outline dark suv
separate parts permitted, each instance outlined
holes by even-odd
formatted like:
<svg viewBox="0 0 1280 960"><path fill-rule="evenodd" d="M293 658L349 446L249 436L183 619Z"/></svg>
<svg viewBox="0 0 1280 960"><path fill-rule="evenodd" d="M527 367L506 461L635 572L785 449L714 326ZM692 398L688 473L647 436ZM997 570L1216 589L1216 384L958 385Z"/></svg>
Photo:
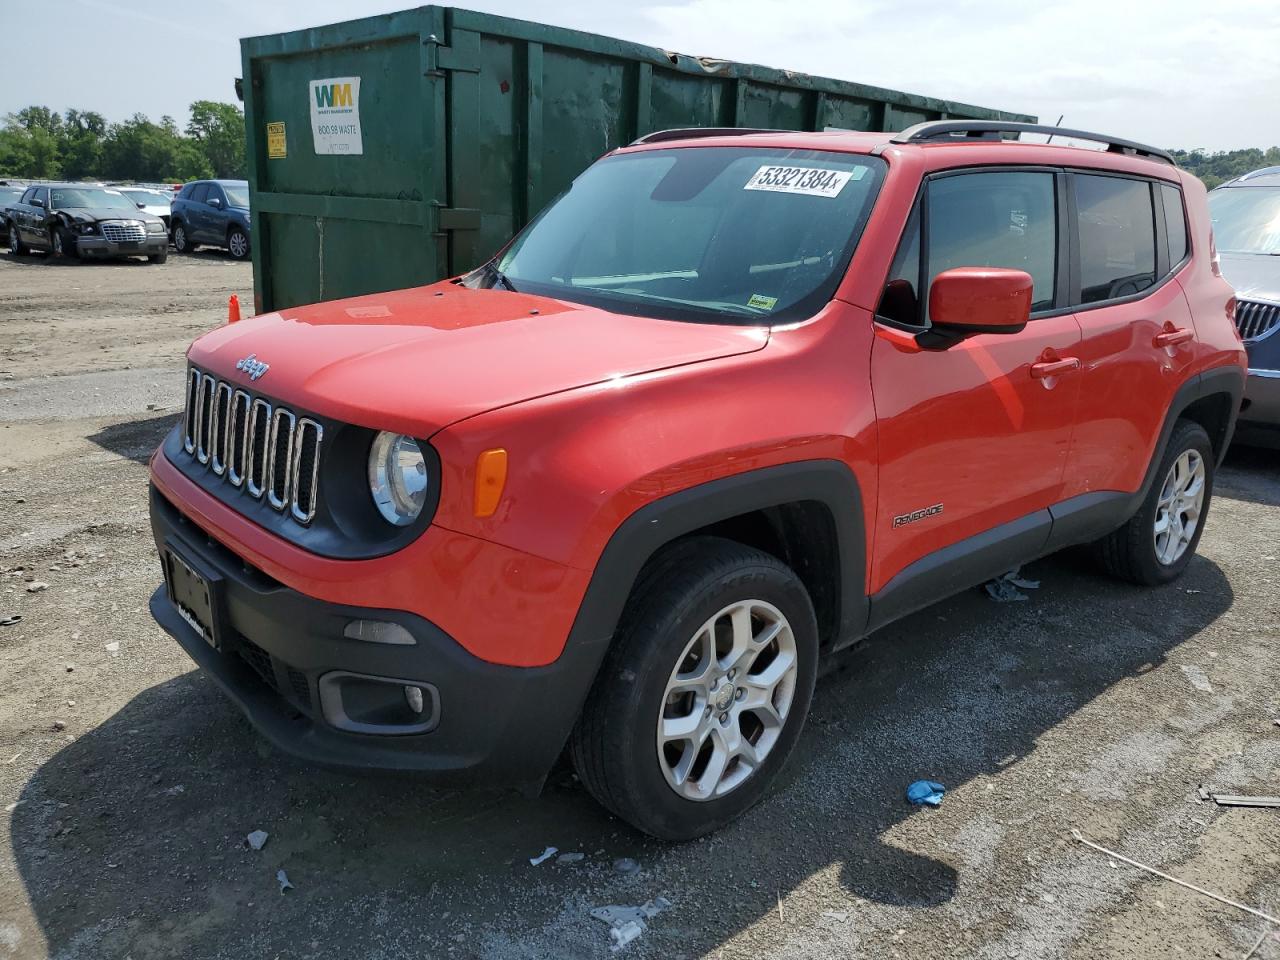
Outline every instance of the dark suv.
<svg viewBox="0 0 1280 960"><path fill-rule="evenodd" d="M1219 187L1208 196L1222 274L1234 286L1237 295L1236 322L1249 356L1248 380L1236 435L1242 442L1280 446L1280 228L1280 165L1248 173Z"/></svg>
<svg viewBox="0 0 1280 960"><path fill-rule="evenodd" d="M172 202L171 230L174 247L180 253L189 253L201 245L215 246L227 249L234 259L243 260L250 255L250 220L248 184L243 180L201 180L186 184Z"/></svg>

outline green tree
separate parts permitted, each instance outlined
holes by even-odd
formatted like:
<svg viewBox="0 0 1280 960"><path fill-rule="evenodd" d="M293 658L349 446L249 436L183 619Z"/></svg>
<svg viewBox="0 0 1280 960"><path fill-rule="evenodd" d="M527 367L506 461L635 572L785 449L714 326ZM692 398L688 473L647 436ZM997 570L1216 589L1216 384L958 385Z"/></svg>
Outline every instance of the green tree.
<svg viewBox="0 0 1280 960"><path fill-rule="evenodd" d="M28 127L12 115L6 119L4 128L0 130L0 174L19 177L52 179L61 175L58 140L50 131L40 126Z"/></svg>
<svg viewBox="0 0 1280 960"><path fill-rule="evenodd" d="M1230 151L1207 152L1202 148L1187 150L1176 149L1170 150L1178 165L1200 178L1208 188L1212 189L1226 181L1260 168L1280 165L1280 147L1273 146L1267 149L1252 148Z"/></svg>
<svg viewBox="0 0 1280 960"><path fill-rule="evenodd" d="M239 108L233 104L203 100L192 103L190 109L191 116L186 128L186 134L199 144L216 177L223 178L243 178L245 174L245 127L243 114Z"/></svg>
<svg viewBox="0 0 1280 960"><path fill-rule="evenodd" d="M136 114L130 120L110 125L103 141L102 167L104 175L110 178L158 181L169 179L193 179L211 176L213 170L195 143L184 138L171 117L163 117L158 125L141 114Z"/></svg>
<svg viewBox="0 0 1280 960"><path fill-rule="evenodd" d="M65 112L59 143L62 171L61 175L69 179L90 179L100 177L102 168L102 140L107 128L106 122L102 115L94 112L69 109Z"/></svg>

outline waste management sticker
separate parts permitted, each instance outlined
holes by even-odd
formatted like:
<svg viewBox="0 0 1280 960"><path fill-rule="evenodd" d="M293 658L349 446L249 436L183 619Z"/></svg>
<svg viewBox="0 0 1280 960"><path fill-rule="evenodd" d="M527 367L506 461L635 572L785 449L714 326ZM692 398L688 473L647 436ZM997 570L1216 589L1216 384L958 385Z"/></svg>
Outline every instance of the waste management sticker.
<svg viewBox="0 0 1280 960"><path fill-rule="evenodd" d="M360 77L339 77L310 81L310 113L316 154L359 155L363 154L359 107Z"/></svg>

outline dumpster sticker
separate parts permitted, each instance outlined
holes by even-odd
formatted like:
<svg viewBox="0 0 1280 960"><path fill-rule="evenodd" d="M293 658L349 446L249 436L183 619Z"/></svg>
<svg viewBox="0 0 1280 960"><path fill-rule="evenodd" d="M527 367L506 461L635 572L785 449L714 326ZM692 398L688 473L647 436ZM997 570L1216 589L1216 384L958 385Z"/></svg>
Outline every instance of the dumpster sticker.
<svg viewBox="0 0 1280 960"><path fill-rule="evenodd" d="M766 165L759 168L745 184L744 189L812 195L830 198L837 196L850 179L857 180L866 174L867 167L858 167L851 171L778 165Z"/></svg>
<svg viewBox="0 0 1280 960"><path fill-rule="evenodd" d="M284 122L271 122L266 125L268 157L273 159L278 158L287 158L286 126Z"/></svg>
<svg viewBox="0 0 1280 960"><path fill-rule="evenodd" d="M359 111L360 77L339 77L310 81L310 115L316 154L362 155L363 151Z"/></svg>

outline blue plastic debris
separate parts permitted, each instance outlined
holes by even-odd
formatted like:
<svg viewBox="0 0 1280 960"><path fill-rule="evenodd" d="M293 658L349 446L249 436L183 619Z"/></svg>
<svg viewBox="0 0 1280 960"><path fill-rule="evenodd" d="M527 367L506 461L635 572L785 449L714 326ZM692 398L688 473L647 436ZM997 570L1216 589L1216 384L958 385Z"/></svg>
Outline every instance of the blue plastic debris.
<svg viewBox="0 0 1280 960"><path fill-rule="evenodd" d="M915 805L928 805L936 807L941 805L945 791L944 785L936 782L925 780L920 780L913 783L907 788L906 797L909 802Z"/></svg>

